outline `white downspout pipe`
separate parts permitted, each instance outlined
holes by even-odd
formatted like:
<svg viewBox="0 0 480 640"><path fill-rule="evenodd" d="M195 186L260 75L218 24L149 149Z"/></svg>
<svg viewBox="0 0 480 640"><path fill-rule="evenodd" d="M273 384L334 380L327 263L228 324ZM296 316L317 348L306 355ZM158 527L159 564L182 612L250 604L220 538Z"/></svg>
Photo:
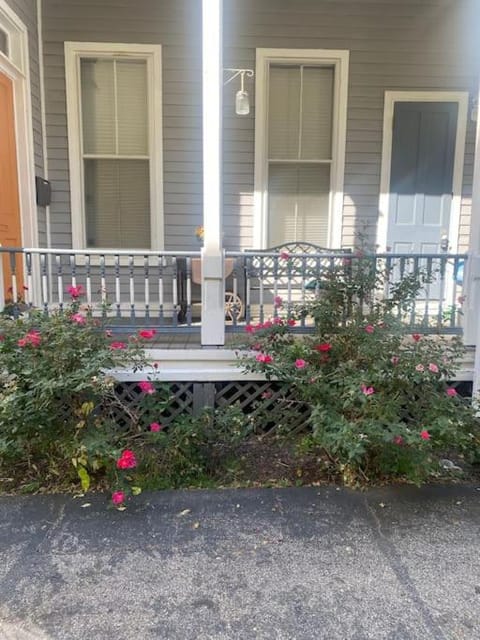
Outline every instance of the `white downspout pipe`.
<svg viewBox="0 0 480 640"><path fill-rule="evenodd" d="M222 53L222 0L202 0L203 106L203 202L204 246L202 252L202 313L201 340L202 346L223 346L225 341L224 284L224 255L222 243L222 92L223 88Z"/></svg>
<svg viewBox="0 0 480 640"><path fill-rule="evenodd" d="M473 379L473 397L478 399L480 392L480 122L477 116L477 122L473 184L472 195L472 207L470 231L469 256L467 274L467 283L466 298L467 306L465 320L464 342L468 345L475 345L475 359Z"/></svg>

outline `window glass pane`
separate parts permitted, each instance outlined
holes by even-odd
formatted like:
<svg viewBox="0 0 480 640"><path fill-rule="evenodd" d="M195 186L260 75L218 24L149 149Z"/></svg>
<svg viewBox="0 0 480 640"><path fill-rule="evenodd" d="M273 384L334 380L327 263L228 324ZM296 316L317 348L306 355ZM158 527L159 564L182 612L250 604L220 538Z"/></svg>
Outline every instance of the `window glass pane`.
<svg viewBox="0 0 480 640"><path fill-rule="evenodd" d="M269 96L268 109L269 131L269 159L298 159L299 143L300 99L300 67L286 66L271 66L269 76Z"/></svg>
<svg viewBox="0 0 480 640"><path fill-rule="evenodd" d="M7 35L1 28L0 30L0 52L4 53L7 57L8 55L8 40Z"/></svg>
<svg viewBox="0 0 480 640"><path fill-rule="evenodd" d="M81 59L81 96L83 139L83 149L85 154L112 154L116 153L115 136L114 76L113 60Z"/></svg>
<svg viewBox="0 0 480 640"><path fill-rule="evenodd" d="M330 165L293 164L269 165L269 231L268 246L274 246L291 241L309 241L322 246L327 246L328 242L329 197L330 185Z"/></svg>
<svg viewBox="0 0 480 640"><path fill-rule="evenodd" d="M147 66L145 60L134 61L118 60L116 63L117 85L118 140L118 153L124 155L148 155L148 114L147 91Z"/></svg>
<svg viewBox="0 0 480 640"><path fill-rule="evenodd" d="M301 159L331 159L332 149L332 122L333 100L333 84L334 68L304 67L303 72L302 115Z"/></svg>
<svg viewBox="0 0 480 640"><path fill-rule="evenodd" d="M88 159L84 161L85 175L85 199L87 246L91 248L150 248L150 193L149 162L145 160L118 160Z"/></svg>

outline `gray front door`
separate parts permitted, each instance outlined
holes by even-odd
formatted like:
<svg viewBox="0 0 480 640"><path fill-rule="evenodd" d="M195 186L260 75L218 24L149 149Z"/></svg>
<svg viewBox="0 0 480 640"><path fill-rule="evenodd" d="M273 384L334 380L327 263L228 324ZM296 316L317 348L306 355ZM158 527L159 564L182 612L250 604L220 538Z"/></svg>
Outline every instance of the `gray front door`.
<svg viewBox="0 0 480 640"><path fill-rule="evenodd" d="M397 102L394 109L388 229L387 240L388 250L397 253L437 253L447 248L452 198L453 173L458 111L458 104L449 102Z"/></svg>

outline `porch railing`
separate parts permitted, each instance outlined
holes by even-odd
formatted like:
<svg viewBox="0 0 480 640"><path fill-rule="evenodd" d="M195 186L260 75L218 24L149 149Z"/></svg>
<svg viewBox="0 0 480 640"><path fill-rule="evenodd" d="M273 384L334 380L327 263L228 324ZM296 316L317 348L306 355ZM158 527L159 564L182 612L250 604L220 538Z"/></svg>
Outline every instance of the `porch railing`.
<svg viewBox="0 0 480 640"><path fill-rule="evenodd" d="M94 315L101 316L112 330L127 331L139 325L154 327L161 332L174 331L193 331L199 328L200 324L195 322L194 308L196 299L200 303L200 282L198 274L194 284L193 277L200 270L191 266L200 263L200 252L99 250L35 249L0 248L0 306L14 317L40 307L46 314L55 309L62 310L71 299L69 287L75 287L81 303L91 308Z"/></svg>
<svg viewBox="0 0 480 640"><path fill-rule="evenodd" d="M115 331L128 331L140 325L154 327L160 332L196 332L201 328L201 252L45 249L0 248L0 308L15 317L39 307L47 314L55 309L63 309L70 299L69 287L80 287L82 304L87 305ZM463 272L468 258L465 254L375 254L366 256L347 252L293 253L287 256L279 252L257 251L225 252L225 323L227 332L242 332L246 324L264 322L268 319L291 314L296 306L317 299L321 302L322 286L332 272L354 270L361 265L389 275L381 290L373 291L364 302L367 306L380 297L390 296L395 285L409 274L422 271L425 282L408 313L399 313L399 318L409 330L434 333L462 333ZM313 320L307 316L300 320L294 331L307 333L313 330Z"/></svg>
<svg viewBox="0 0 480 640"><path fill-rule="evenodd" d="M462 333L463 275L467 259L467 254L359 254L346 251L313 253L251 252L226 252L226 260L232 262L231 275L226 278L226 302L235 301L226 329L233 332L242 330L245 324L263 322L269 319L282 316L289 317L298 305L306 305L316 299L321 303L322 288L335 271L340 278L347 278L358 269L384 275L382 288L369 292L362 301L364 307L370 307L381 298L390 298L396 285L410 274L421 274L423 284L407 312L397 310L398 319L403 322L408 330L417 330L426 333L449 333L458 334ZM292 330L302 333L313 331L313 319L306 316L301 318Z"/></svg>

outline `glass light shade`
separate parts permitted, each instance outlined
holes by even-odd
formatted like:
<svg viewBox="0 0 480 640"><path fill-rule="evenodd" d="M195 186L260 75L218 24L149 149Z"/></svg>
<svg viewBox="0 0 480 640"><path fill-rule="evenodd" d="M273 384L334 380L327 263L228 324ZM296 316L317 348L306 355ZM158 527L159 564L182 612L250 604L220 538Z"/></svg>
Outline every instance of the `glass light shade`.
<svg viewBox="0 0 480 640"><path fill-rule="evenodd" d="M236 93L235 104L235 110L237 115L248 115L250 112L250 107L248 91L240 90Z"/></svg>

